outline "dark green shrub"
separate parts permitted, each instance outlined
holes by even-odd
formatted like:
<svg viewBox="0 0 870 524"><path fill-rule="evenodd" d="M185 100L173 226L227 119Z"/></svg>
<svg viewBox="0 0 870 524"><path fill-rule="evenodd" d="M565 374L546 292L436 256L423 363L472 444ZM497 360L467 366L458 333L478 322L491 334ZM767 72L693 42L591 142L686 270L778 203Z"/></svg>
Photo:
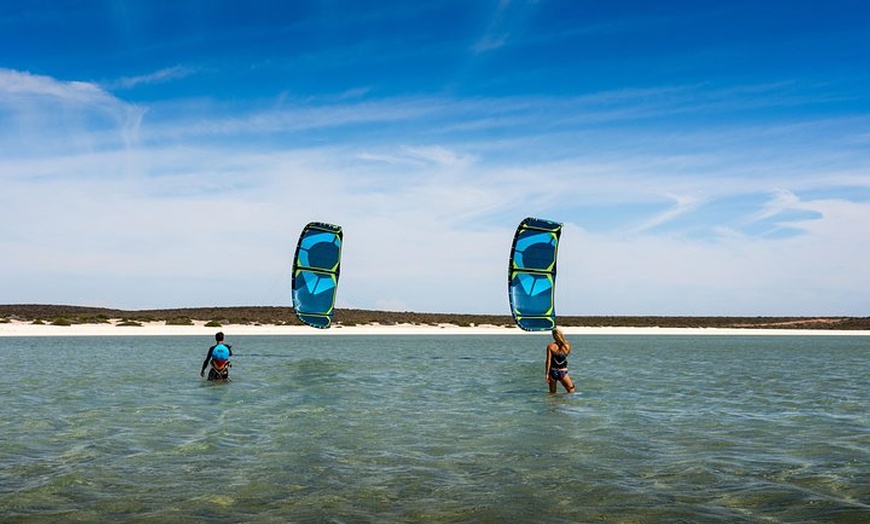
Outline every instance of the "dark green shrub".
<svg viewBox="0 0 870 524"><path fill-rule="evenodd" d="M165 325L170 326L190 326L194 325L193 321L188 318L173 318L165 321Z"/></svg>
<svg viewBox="0 0 870 524"><path fill-rule="evenodd" d="M108 324L111 322L102 316L79 316L72 320L74 324Z"/></svg>

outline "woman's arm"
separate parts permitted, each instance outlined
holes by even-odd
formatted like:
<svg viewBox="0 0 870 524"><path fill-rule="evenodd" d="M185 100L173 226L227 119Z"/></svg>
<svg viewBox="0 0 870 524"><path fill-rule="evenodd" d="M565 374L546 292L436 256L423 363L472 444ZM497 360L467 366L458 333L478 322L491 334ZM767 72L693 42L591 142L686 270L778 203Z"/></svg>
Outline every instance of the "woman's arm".
<svg viewBox="0 0 870 524"><path fill-rule="evenodd" d="M545 356L545 376L548 383L552 380L550 376L551 366L551 350L548 344L545 351L546 355Z"/></svg>

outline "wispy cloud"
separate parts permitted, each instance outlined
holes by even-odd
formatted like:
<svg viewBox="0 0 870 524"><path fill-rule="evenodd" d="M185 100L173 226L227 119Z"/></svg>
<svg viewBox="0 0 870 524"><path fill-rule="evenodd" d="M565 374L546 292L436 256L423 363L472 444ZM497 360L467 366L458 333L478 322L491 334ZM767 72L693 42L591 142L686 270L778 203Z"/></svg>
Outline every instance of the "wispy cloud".
<svg viewBox="0 0 870 524"><path fill-rule="evenodd" d="M96 106L115 105L117 101L114 97L96 85L91 83L78 81L61 81L48 76L32 74L28 72L0 68L0 103L11 104L15 101L13 97L44 97L69 103Z"/></svg>
<svg viewBox="0 0 870 524"><path fill-rule="evenodd" d="M143 75L127 77L123 77L106 85L110 89L130 89L142 85L148 85L162 83L186 77L193 74L197 71L191 68L180 66L174 66Z"/></svg>
<svg viewBox="0 0 870 524"><path fill-rule="evenodd" d="M668 223L677 219L696 209L703 203L704 199L690 195L670 195L674 202L673 206L666 210L646 219L641 223L631 228L631 233L636 234L645 232Z"/></svg>
<svg viewBox="0 0 870 524"><path fill-rule="evenodd" d="M437 145L421 146L410 146L404 145L397 148L392 148L387 152L378 152L366 151L355 154L358 159L371 162L381 162L394 165L403 164L421 166L428 165L446 168L452 168L467 167L476 160L473 155L459 153L449 148Z"/></svg>
<svg viewBox="0 0 870 524"><path fill-rule="evenodd" d="M486 34L472 46L472 51L478 54L501 48L506 44L508 39L507 35L494 35Z"/></svg>
<svg viewBox="0 0 870 524"><path fill-rule="evenodd" d="M0 140L11 146L10 153L22 157L30 155L43 155L50 151L54 153L116 146L131 147L138 139L138 132L146 108L125 102L92 83L76 81L64 81L41 75L5 69L0 69L0 109L7 117L0 131Z"/></svg>
<svg viewBox="0 0 870 524"><path fill-rule="evenodd" d="M749 219L749 223L762 221L778 215L787 210L800 208L800 200L793 192L786 190L778 189L773 193L773 198L767 201L760 210L753 214Z"/></svg>
<svg viewBox="0 0 870 524"><path fill-rule="evenodd" d="M515 35L530 16L536 2L532 2L525 0L499 0L490 18L487 26L483 34L470 49L475 54L481 54L499 49L508 44L510 38Z"/></svg>

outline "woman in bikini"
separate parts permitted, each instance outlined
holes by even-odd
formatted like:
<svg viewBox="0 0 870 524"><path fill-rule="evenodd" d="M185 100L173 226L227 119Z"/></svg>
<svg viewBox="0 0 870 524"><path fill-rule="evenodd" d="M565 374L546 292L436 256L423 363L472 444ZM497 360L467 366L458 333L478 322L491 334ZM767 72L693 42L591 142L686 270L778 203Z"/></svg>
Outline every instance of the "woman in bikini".
<svg viewBox="0 0 870 524"><path fill-rule="evenodd" d="M568 393L573 393L575 388L568 373L568 366L567 357L571 350L571 346L566 340L561 330L557 328L552 330L552 334L554 341L547 346L546 351L546 380L549 386L549 390L550 394L554 394L557 389L557 383L561 383Z"/></svg>

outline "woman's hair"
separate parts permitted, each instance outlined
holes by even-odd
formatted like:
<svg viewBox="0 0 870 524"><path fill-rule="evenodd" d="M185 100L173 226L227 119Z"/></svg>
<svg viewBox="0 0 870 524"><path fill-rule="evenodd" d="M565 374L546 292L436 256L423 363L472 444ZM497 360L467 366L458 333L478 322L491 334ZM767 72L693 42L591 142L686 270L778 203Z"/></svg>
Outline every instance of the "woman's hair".
<svg viewBox="0 0 870 524"><path fill-rule="evenodd" d="M563 332L558 328L554 328L552 331L552 335L554 340L559 347L559 351L565 352L570 349L570 345L565 338Z"/></svg>

